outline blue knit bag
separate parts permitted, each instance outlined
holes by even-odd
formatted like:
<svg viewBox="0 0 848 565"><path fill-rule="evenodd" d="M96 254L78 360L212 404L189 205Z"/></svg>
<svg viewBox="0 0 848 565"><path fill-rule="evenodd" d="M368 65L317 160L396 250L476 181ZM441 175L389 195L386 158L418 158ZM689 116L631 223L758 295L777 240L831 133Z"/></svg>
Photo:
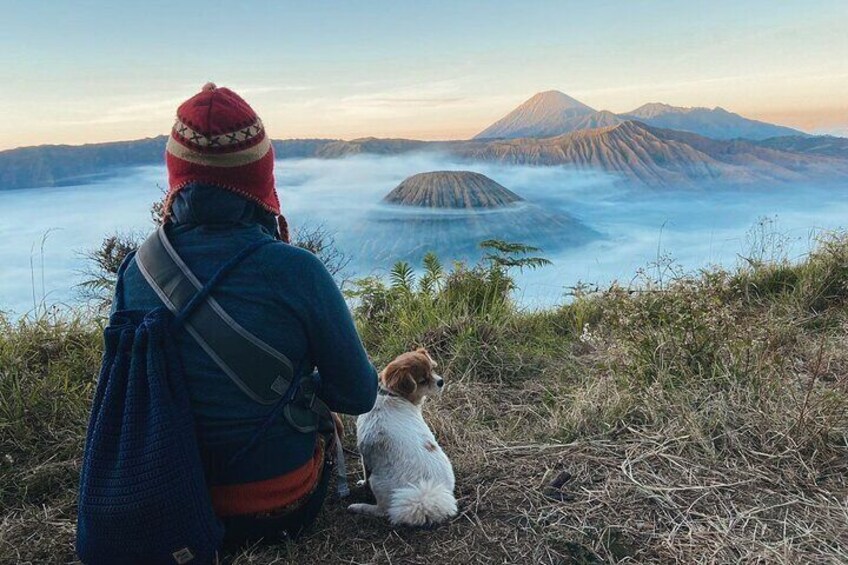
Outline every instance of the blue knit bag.
<svg viewBox="0 0 848 565"><path fill-rule="evenodd" d="M78 505L77 554L86 565L175 565L212 563L222 543L224 529L214 513L201 461L191 404L174 335L192 309L206 298L214 285L236 264L265 241L248 247L222 267L177 317L163 306L150 312L122 309L122 278L127 259L118 275L118 307L104 331L104 353L90 418L81 473Z"/></svg>

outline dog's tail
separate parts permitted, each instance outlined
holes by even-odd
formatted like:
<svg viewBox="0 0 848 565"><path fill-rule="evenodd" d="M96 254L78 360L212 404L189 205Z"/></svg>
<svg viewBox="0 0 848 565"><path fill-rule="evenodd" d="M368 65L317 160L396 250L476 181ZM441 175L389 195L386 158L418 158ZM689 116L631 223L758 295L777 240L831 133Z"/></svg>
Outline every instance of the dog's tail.
<svg viewBox="0 0 848 565"><path fill-rule="evenodd" d="M455 515L457 511L457 503L452 491L443 483L425 480L418 484L400 488L393 492L391 502L387 510L388 516L392 524L399 525L422 526L441 522Z"/></svg>

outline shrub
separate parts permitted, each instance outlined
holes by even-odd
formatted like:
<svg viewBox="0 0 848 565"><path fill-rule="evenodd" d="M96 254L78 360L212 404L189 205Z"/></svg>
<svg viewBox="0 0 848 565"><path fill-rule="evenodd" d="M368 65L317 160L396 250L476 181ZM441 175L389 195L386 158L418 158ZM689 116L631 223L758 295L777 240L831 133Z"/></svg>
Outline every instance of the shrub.
<svg viewBox="0 0 848 565"><path fill-rule="evenodd" d="M828 234L819 238L817 248L812 252L807 260L798 267L799 275L799 280L796 287L796 297L807 311L815 313L820 312L834 305L844 305L848 295L848 234Z"/></svg>
<svg viewBox="0 0 848 565"><path fill-rule="evenodd" d="M483 248L494 250L473 267L461 262L454 263L449 272L432 252L424 257L422 265L423 273L418 277L409 264L400 261L391 270L388 283L374 276L356 281L347 295L355 301L354 313L359 322L362 338L369 350L382 352L386 359L417 346L426 346L438 357L451 359L453 371L461 374L472 366L486 366L490 378L505 378L503 357L509 354L508 337L512 335L510 324L517 312L510 296L515 284L509 273L514 268L535 268L546 263L542 258L525 257L536 248L492 240L483 243Z"/></svg>
<svg viewBox="0 0 848 565"><path fill-rule="evenodd" d="M115 234L104 239L100 247L87 253L88 267L85 273L86 279L79 286L83 296L100 304L105 312L113 295L118 271L126 256L137 249L145 238L140 234Z"/></svg>

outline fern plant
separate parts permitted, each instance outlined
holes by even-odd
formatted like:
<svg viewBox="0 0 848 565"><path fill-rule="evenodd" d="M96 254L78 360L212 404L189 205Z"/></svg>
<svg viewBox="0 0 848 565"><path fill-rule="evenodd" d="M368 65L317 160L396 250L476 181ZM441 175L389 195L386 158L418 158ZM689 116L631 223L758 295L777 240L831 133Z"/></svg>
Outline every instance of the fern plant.
<svg viewBox="0 0 848 565"><path fill-rule="evenodd" d="M422 262L424 267L424 275L420 278L419 285L420 292L431 297L439 292L443 287L445 275L443 267L436 254L432 252L428 252L424 257Z"/></svg>
<svg viewBox="0 0 848 565"><path fill-rule="evenodd" d="M519 243L507 242L502 240L490 239L480 243L480 247L486 252L482 259L494 267L500 269L518 268L520 272L525 268L533 270L551 264L551 261L543 257L535 256L525 256L531 253L541 252L540 248Z"/></svg>
<svg viewBox="0 0 848 565"><path fill-rule="evenodd" d="M391 289L406 293L411 293L415 282L415 275L413 270L407 262L403 261L399 261L395 263L390 272Z"/></svg>

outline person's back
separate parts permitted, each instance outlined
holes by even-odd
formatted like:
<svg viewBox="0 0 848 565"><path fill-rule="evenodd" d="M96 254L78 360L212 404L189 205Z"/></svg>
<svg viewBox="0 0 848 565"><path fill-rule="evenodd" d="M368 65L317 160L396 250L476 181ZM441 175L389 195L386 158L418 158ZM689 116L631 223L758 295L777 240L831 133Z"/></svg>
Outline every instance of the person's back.
<svg viewBox="0 0 848 565"><path fill-rule="evenodd" d="M256 444L231 465L232 457L246 445L273 408L259 403L244 393L187 332L178 332L178 347L185 369L206 472L216 513L224 519L230 541L273 536L277 532L297 533L301 526L308 526L321 505L329 476L324 440L315 433L299 433L283 418L277 418ZM232 148L217 155L214 146L233 129L233 113L252 114L252 110L230 91L210 86L181 106L167 153L171 189L166 200L166 233L176 251L201 282L209 280L221 265L254 241L277 239L279 206L273 184L273 153L257 117L258 127L240 122ZM292 364L295 380L306 378L317 368L320 379L316 395L333 411L354 414L368 412L376 396L377 376L362 346L341 293L322 263L311 253L280 241L260 247L214 288L213 297L237 323L285 355ZM148 311L162 304L132 258L123 269L123 307ZM190 126L185 115L196 116Z"/></svg>

